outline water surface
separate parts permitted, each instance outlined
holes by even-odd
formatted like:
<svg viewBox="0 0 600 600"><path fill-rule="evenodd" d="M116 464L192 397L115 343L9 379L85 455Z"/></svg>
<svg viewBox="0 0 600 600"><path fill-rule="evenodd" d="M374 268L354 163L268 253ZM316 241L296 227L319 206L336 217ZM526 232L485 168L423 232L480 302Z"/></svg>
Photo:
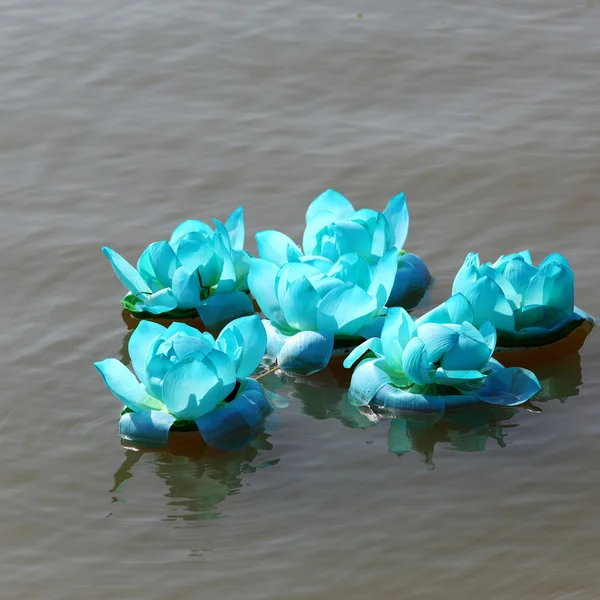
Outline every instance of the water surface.
<svg viewBox="0 0 600 600"><path fill-rule="evenodd" d="M430 301L443 301L466 252L477 249L485 260L528 247L537 261L554 250L566 254L575 272L577 304L594 314L600 313L598 270L600 207L600 5L584 1L532 0L327 2L262 1L243 5L235 1L5 0L0 3L0 266L3 308L0 368L2 392L0 487L0 596L9 599L210 599L447 598L594 599L600 595L598 502L600 338L593 333L580 354L545 368L540 412L483 409L454 415L432 425L396 421L374 423L348 404L344 392L326 374L312 382L268 380L291 400L250 447L230 453L135 453L120 446L117 425L119 407L91 366L94 360L118 355L127 333L117 305L123 292L99 249L105 243L134 261L149 242L165 238L183 218L223 218L243 203L251 252L255 231L275 227L300 240L307 203L324 189L334 186L359 206L382 209L393 194L406 191L412 222L406 249L422 255L438 280Z"/></svg>

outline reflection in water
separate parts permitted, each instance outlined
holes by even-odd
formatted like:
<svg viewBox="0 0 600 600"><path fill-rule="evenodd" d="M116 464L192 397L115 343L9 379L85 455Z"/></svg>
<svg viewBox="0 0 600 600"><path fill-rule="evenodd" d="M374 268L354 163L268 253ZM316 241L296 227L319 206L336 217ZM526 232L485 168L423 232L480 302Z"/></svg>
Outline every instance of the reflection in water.
<svg viewBox="0 0 600 600"><path fill-rule="evenodd" d="M493 439L501 448L506 445L504 439L507 429L517 427L517 424L506 424L505 422L518 413L518 409L479 404L469 408L448 411L436 422L405 419L391 419L388 435L388 450L399 456L411 451L419 453L427 464L432 465L435 446L439 443L447 444L455 450L463 452L477 452L486 450L488 439Z"/></svg>
<svg viewBox="0 0 600 600"><path fill-rule="evenodd" d="M136 471L141 469L140 461L165 482L168 490L165 495L170 513L166 516L166 520L192 522L209 520L222 516L219 506L228 496L239 493L243 485L243 475L278 463L278 459L267 460L257 465L253 462L272 448L265 434L259 434L251 443L238 450L221 451L197 444L184 448L180 446L180 454L172 445L169 452L161 451L152 452L127 449L122 465L114 474L114 485L110 491L113 496L113 503L122 500L124 493L124 484L135 476Z"/></svg>
<svg viewBox="0 0 600 600"><path fill-rule="evenodd" d="M131 360L129 355L128 348L129 341L135 329L131 329L126 332L123 338L122 344L119 353L119 360L126 366L130 365Z"/></svg>
<svg viewBox="0 0 600 600"><path fill-rule="evenodd" d="M542 386L541 392L535 397L535 401L541 401L543 402L555 399L562 401L579 394L579 387L582 383L582 379L581 360L579 352L575 352L554 362L544 365L529 367L537 376Z"/></svg>
<svg viewBox="0 0 600 600"><path fill-rule="evenodd" d="M472 407L450 410L442 415L400 415L385 411L375 411L368 407L355 407L349 402L347 392L350 376L348 371L334 364L324 371L307 378L289 376L279 372L279 383L288 389L279 391L299 402L303 413L319 420L334 418L350 428L367 428L389 420L388 447L389 451L400 456L408 452L418 452L428 464L433 465L434 448L438 444L445 444L455 450L463 452L476 452L485 450L491 438L500 448L505 446L505 438L508 429L516 428L518 423L506 423L522 409L542 411L531 404L519 409L480 404ZM555 399L562 401L569 397L578 395L581 382L581 366L579 353L574 353L551 364L531 368L539 378L542 389L533 401L545 402Z"/></svg>
<svg viewBox="0 0 600 600"><path fill-rule="evenodd" d="M279 372L280 379L283 385L290 389L288 396L300 403L302 412L318 420L334 418L340 420L347 428L366 428L377 424L377 419L368 414L363 414L357 407L352 405L348 399L348 385L349 381L348 372L343 373L336 369L328 368L318 373L306 378L287 375Z"/></svg>

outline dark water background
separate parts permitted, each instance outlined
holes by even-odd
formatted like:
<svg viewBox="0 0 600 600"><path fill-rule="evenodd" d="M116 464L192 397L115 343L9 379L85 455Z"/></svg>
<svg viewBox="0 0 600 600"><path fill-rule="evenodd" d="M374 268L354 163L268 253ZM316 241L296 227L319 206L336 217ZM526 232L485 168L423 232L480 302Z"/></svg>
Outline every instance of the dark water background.
<svg viewBox="0 0 600 600"><path fill-rule="evenodd" d="M438 279L431 302L443 300L467 251L477 250L485 260L528 247L537 261L553 250L566 254L576 274L576 303L593 314L600 314L598 266L600 205L600 4L583 0L373 1L290 2L67 0L0 0L0 261L2 312L0 372L2 407L0 422L0 596L4 599L280 599L445 598L594 599L600 596L599 336L592 334L580 354L545 368L541 412L476 410L421 429L401 421L374 424L347 404L344 392L327 372L309 384L285 380L290 403L250 448L224 455L212 451L196 457L132 452L120 447L117 429L119 407L92 368L92 361L118 355L127 332L117 307L122 291L99 248L106 243L134 261L148 242L165 238L183 218L223 218L243 203L251 252L255 231L275 227L300 240L307 203L325 188L335 187L357 205L381 209L392 195L405 190L412 219L407 249L422 256Z"/></svg>

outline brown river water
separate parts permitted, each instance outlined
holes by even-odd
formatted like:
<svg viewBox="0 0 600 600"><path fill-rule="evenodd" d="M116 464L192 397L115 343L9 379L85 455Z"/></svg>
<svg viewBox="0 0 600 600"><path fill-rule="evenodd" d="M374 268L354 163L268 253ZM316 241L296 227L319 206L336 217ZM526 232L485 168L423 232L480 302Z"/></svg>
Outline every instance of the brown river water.
<svg viewBox="0 0 600 600"><path fill-rule="evenodd" d="M240 451L177 456L165 452L139 453L121 447L118 432L119 402L105 389L92 361L120 355L127 333L118 308L122 290L99 248L106 243L134 261L149 242L165 238L183 218L225 218L237 205L244 204L250 252L256 230L276 227L300 241L307 203L328 186L345 193L356 205L382 209L392 195L405 190L412 219L406 249L422 256L438 280L429 301L442 301L450 292L452 278L468 251L479 251L485 260L528 247L537 262L552 251L564 252L576 274L576 304L599 315L600 135L600 3L583 0L330 1L324 2L256 1L1 0L0 7L0 261L2 312L0 371L2 406L0 421L0 596L3 600L206 599L434 599L491 598L594 600L600 596L600 371L600 335L593 331L580 353L543 368L544 393L533 410L471 411L420 429L399 421L374 424L347 404L345 392L327 372L307 383L268 376L266 383L290 399L251 446Z"/></svg>

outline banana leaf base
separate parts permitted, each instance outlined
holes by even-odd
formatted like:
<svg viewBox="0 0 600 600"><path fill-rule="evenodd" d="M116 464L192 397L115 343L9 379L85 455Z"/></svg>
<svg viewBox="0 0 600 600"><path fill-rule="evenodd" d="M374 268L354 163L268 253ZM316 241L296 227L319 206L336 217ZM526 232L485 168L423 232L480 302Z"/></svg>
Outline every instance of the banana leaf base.
<svg viewBox="0 0 600 600"><path fill-rule="evenodd" d="M577 352L583 345L587 337L595 326L592 316L575 321L568 333L559 339L545 344L533 346L497 346L493 356L506 367L517 366L528 368L550 363L564 357Z"/></svg>

